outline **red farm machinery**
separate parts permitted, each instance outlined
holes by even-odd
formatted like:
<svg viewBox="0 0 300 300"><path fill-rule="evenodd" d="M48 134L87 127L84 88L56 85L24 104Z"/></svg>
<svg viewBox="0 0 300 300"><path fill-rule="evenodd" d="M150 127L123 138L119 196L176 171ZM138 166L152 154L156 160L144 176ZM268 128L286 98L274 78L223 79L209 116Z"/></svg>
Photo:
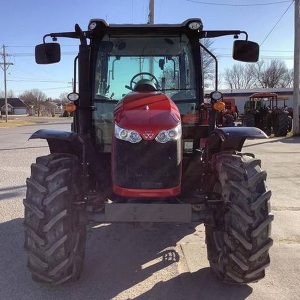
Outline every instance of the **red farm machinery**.
<svg viewBox="0 0 300 300"><path fill-rule="evenodd" d="M31 176L27 180L27 191L25 201L25 245L28 255L28 266L34 280L51 284L59 284L79 278L82 269L85 251L86 227L89 220L100 223L125 222L138 223L142 222L185 223L199 224L204 222L208 257L212 269L221 280L230 283L248 283L262 279L270 261L268 251L272 244L270 236L270 224L273 218L269 211L269 200L272 193L265 187L266 172L261 170L261 162L250 153L243 153L242 148L246 138L267 138L262 130L252 127L216 127L216 114L224 106L221 102L222 94L218 91L217 58L201 43L202 39L232 35L236 38L243 34L246 38L234 40L233 59L251 63L258 60L259 48L257 44L248 40L248 35L245 31L233 30L204 30L200 19L189 19L180 24L110 25L100 19L92 19L85 32L76 24L74 32L51 33L44 36L43 44L36 46L36 63L41 64L57 63L60 59L60 46L57 42L57 38L71 38L79 41L79 52L74 61L74 91L68 95L70 102L67 108L75 114L71 131L39 130L32 135L30 139L47 139L51 154L37 158L31 167ZM210 108L204 105L202 58L203 51L214 58L216 65L215 91L210 94Z"/></svg>

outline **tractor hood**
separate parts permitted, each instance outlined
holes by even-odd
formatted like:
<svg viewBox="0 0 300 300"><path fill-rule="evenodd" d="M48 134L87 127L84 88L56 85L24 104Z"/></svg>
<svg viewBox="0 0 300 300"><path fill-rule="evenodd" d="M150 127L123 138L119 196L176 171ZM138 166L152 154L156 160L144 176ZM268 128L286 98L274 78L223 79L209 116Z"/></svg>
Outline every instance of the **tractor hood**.
<svg viewBox="0 0 300 300"><path fill-rule="evenodd" d="M174 102L166 95L160 92L132 92L125 96L121 102L116 107L114 112L115 116L115 121L119 126L123 128L137 131L144 139L153 140L158 133L163 130L167 130L176 127L180 122L180 114L178 109Z"/></svg>

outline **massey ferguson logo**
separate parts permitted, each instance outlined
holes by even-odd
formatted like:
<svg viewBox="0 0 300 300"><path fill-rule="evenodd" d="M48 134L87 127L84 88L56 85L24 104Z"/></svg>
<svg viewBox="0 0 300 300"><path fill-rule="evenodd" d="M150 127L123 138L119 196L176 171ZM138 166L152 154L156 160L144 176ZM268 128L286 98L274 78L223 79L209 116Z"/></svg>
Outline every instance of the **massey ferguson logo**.
<svg viewBox="0 0 300 300"><path fill-rule="evenodd" d="M154 133L150 131L147 131L143 133L143 136L145 140L152 140L154 137Z"/></svg>

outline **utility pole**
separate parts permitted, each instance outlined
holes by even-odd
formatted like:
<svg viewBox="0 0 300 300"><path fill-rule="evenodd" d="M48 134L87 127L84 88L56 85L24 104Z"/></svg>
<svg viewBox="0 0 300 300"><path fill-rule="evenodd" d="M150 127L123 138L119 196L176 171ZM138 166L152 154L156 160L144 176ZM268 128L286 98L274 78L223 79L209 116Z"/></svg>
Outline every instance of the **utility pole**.
<svg viewBox="0 0 300 300"><path fill-rule="evenodd" d="M154 24L154 0L149 0L149 11L148 20L148 24ZM153 58L150 58L149 63L149 71L152 75L154 71L154 65L153 67L154 61L153 63Z"/></svg>
<svg viewBox="0 0 300 300"><path fill-rule="evenodd" d="M154 0L149 0L149 9L148 20L148 24L154 24Z"/></svg>
<svg viewBox="0 0 300 300"><path fill-rule="evenodd" d="M294 41L294 75L293 90L294 88L293 95L293 135L298 135L300 134L299 125L299 85L300 57L300 4L300 0L295 0L295 11L294 26L295 30Z"/></svg>
<svg viewBox="0 0 300 300"><path fill-rule="evenodd" d="M2 55L3 59L3 63L0 63L0 65L4 72L4 84L5 102L5 118L7 123L8 121L8 112L7 95L7 85L6 72L9 66L14 64L6 61L7 54L6 53L5 45L3 45L3 51Z"/></svg>

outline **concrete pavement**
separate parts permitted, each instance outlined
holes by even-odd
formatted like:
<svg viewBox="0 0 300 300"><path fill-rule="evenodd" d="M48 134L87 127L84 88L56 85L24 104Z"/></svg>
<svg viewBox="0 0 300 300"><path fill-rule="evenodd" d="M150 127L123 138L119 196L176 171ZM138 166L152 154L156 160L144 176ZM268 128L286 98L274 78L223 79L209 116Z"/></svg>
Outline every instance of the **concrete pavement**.
<svg viewBox="0 0 300 300"><path fill-rule="evenodd" d="M299 173L300 161L300 138L290 138L248 141L244 150L255 153L262 161L262 167L268 171L268 185L273 192L272 205L274 216L273 231L274 245L271 249L271 265L267 270L266 278L257 283L243 286L230 286L220 283L209 270L204 239L204 228L201 224L195 229L189 225L157 225L147 230L138 226L120 224L104 225L88 229L88 235L85 268L81 279L76 282L53 288L42 286L32 281L29 273L26 268L26 259L23 249L23 209L22 200L25 195L25 181L30 173L30 165L37 156L48 154L47 142L38 140L27 141L30 134L41 127L46 128L68 130L70 124L44 124L39 126L29 126L10 129L0 129L0 258L0 299L171 299L297 299L300 294L299 279L300 275L300 177Z"/></svg>

